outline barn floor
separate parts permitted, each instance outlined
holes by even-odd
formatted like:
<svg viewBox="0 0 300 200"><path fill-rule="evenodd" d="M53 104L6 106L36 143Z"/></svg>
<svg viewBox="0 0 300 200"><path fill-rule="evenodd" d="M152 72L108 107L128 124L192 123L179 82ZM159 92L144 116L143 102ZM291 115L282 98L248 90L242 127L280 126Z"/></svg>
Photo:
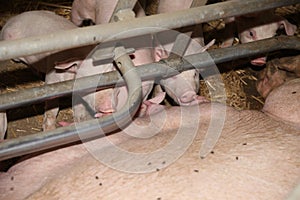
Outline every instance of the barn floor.
<svg viewBox="0 0 300 200"><path fill-rule="evenodd" d="M253 109L260 110L263 105L263 98L256 92L255 84L257 75L260 69L254 68L247 61L240 64L234 61L217 66L222 73L222 76L226 90L227 100L227 104L241 110L244 109ZM13 138L42 131L43 109L43 103L22 108L19 108L7 111L8 119L8 125L7 138ZM2 93L18 91L27 88L43 85L42 79L34 73L26 66L22 64L10 61L0 62L0 89ZM4 25L6 20L10 17L18 13L29 10L45 9L54 11L61 15L68 17L70 12L71 0L59 1L55 0L31 1L23 1L19 0L10 1L0 0L0 28ZM204 23L205 39L207 43L214 38L219 38L220 30L225 25L220 21ZM281 15L286 17L291 22L300 26L300 4L276 10ZM72 121L72 112L70 108L70 98L63 98L61 101L61 110L58 121ZM208 97L208 92L206 84L201 79L201 85L200 94ZM156 4L152 4L147 7L147 13L153 13ZM217 49L220 41L217 40L217 44L212 47ZM299 37L299 28L298 35Z"/></svg>

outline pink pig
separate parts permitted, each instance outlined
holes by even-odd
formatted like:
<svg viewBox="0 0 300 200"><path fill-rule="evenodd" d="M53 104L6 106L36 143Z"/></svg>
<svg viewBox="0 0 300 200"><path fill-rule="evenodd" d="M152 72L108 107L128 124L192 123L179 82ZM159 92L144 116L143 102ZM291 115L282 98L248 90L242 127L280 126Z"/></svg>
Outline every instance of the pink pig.
<svg viewBox="0 0 300 200"><path fill-rule="evenodd" d="M189 70L191 71L186 71L178 75L162 81L161 84L163 84L166 92L177 104L182 105L193 105L207 100L202 97L197 95L199 88L199 71L195 70ZM115 6L118 1L98 0L90 0L86 1L80 0L74 0L72 7L72 20L76 25L80 26L85 20L89 19L96 24L108 23L111 15ZM159 2L158 13L170 12L182 9L188 8L192 5L192 0L188 0L184 1L177 0L173 1L169 0L163 0ZM154 48L155 52L153 56L155 61L157 61L168 56L168 53L164 53L166 51L170 52L174 42L172 43L163 45L163 51L156 50L159 48ZM203 48L199 45L190 45L185 55L202 52L212 44L209 45ZM138 2L134 9L137 17L145 16L144 12ZM199 31L200 36L194 39L199 42L204 46L202 35L202 31L201 26ZM140 64L145 63L142 59L144 58L143 53L136 51L136 57L142 58L141 61L143 62L135 62L135 64ZM198 0L199 5L204 5L206 2L206 0Z"/></svg>
<svg viewBox="0 0 300 200"><path fill-rule="evenodd" d="M40 54L17 58L16 61L21 61L29 65L37 71L46 74L45 83L48 84L74 79L76 70L82 61L92 48L90 47L85 47L81 48L77 48L58 52L49 52ZM76 28L76 26L68 20L49 11L29 11L13 17L7 21L1 32L1 40L11 40L46 34L61 30L66 30ZM54 129L57 114L59 109L57 100L52 100L46 102L43 126L44 130ZM61 68L65 69L62 72Z"/></svg>
<svg viewBox="0 0 300 200"><path fill-rule="evenodd" d="M81 26L84 20L90 20L96 24L101 24L108 23L113 13L114 9L117 4L117 0L89 0L85 1L81 0L76 0L73 2L72 9L71 19L77 26ZM154 54L152 52L152 37L149 35L144 37L138 37L130 39L120 41L121 43L125 43L129 48L135 48L135 51L132 56L132 60L135 66L154 62L155 60ZM110 112L115 112L123 107L127 98L127 91L126 87L116 87L113 89L111 89L100 91L107 94L104 95L109 95L114 96L111 102L103 102L102 105L106 105L106 111L102 111L98 109L99 113L94 116L99 117ZM147 98L152 89L154 81L142 81L143 99L143 104L141 109L138 115L143 115L152 113L157 111L161 109L161 106L157 105L163 100L164 93L160 93L157 97L147 101ZM137 3L134 9L137 17L141 17L145 16L144 10L141 7L139 3ZM85 97L85 101L93 102L94 98L90 95ZM97 73L92 70L84 70L84 73L88 73L91 75ZM108 70L107 68L105 71L110 71L115 69L111 64ZM77 78L82 76L80 71L75 78ZM84 65L90 61L85 61ZM127 30L130 31L135 31L133 30Z"/></svg>
<svg viewBox="0 0 300 200"><path fill-rule="evenodd" d="M221 47L227 47L232 45L233 39L234 25L236 25L238 33L239 38L242 43L246 43L264 39L270 38L276 35L276 31L281 28L284 28L287 35L293 35L296 31L297 27L289 22L285 19L279 16L275 15L273 10L269 10L267 11L259 12L242 16L234 17L225 19L225 23L229 25L228 29L229 38L222 43ZM251 61L251 64L259 66L265 65L266 61L266 57L261 57Z"/></svg>
<svg viewBox="0 0 300 200"><path fill-rule="evenodd" d="M187 106L198 104L202 102L208 102L205 98L197 94L199 90L199 71L195 69L191 70L185 71L175 76L165 79L160 82L163 86L166 92L178 105ZM192 40L188 46L184 55L179 56L184 56L204 52L208 48L213 45L214 41L210 42L208 45L204 46L204 43L202 30L202 26L199 24L193 32L184 32L187 36L192 38ZM157 13L167 13L190 8L193 2L192 0L160 0L158 8ZM160 59L168 57L170 53L177 53L175 52L171 52L174 44L175 39L174 34L179 34L174 31L166 32L166 39L159 40L159 45L162 50L156 49L156 54ZM206 4L207 0L196 0L195 2L198 6L202 6ZM172 36L174 37L174 40L168 41ZM193 34L193 37L190 36Z"/></svg>

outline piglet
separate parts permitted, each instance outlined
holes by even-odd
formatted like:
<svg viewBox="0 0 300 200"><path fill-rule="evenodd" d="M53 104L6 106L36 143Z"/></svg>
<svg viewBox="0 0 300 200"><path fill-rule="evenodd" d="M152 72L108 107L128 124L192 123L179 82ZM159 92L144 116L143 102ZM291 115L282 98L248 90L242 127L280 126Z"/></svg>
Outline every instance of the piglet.
<svg viewBox="0 0 300 200"><path fill-rule="evenodd" d="M198 95L199 89L199 70L193 69L194 70L185 71L175 76L165 79L161 80L160 83L163 87L167 94L174 100L176 104L184 106L188 106L197 104L203 102L209 101L203 97ZM157 60L169 57L171 53L180 57L184 56L203 52L207 49L214 44L214 40L205 46L203 38L202 27L201 25L198 25L193 28L193 32L189 31L182 30L186 37L183 37L178 41L191 39L190 43L186 46L179 46L180 50L178 51L186 50L182 52L172 52L177 50L173 48L175 39L178 35L179 32L170 30L162 33L157 34L158 41L155 50L155 55ZM158 14L172 12L184 9L189 9L192 5L192 3L196 3L197 6L201 6L206 4L207 0L197 0L193 2L192 0L183 0L185 1L177 0L173 1L169 0L161 0L159 3L157 12Z"/></svg>
<svg viewBox="0 0 300 200"><path fill-rule="evenodd" d="M257 90L260 94L262 97L266 98L273 89L278 87L287 81L293 79L297 77L300 77L300 55L296 56L295 56L279 58L274 59L268 62L266 68L260 71L258 80L256 84Z"/></svg>
<svg viewBox="0 0 300 200"><path fill-rule="evenodd" d="M78 26L82 25L85 20L90 20L96 24L102 24L109 23L109 21L117 4L118 1L114 0L90 0L86 1L82 0L75 0L72 5L71 20ZM152 52L152 38L150 34L145 36L137 37L122 40L118 42L126 47L135 49L135 52L131 55L133 64L136 66L154 62L155 60L154 56ZM120 110L125 104L128 95L126 87L115 87L114 89L110 89L102 91L103 93L107 92L106 96L114 94L113 100L115 100L110 102L104 101L100 104L106 106L105 111L96 109L98 111L94 117L100 117L110 112L114 112ZM138 115L143 115L151 113L155 111L160 110L161 106L158 105L162 99L160 98L165 95L163 93L159 94L157 98L155 97L151 100L147 100L148 96L151 91L153 87L154 81L142 81L143 99L143 103ZM95 72L95 70L88 65L90 67L83 67L84 69L89 68L89 70L78 71L76 78L97 73L97 68ZM144 11L138 2L134 8L135 13L137 17L141 17L145 16ZM93 95L89 95L84 97L85 100L91 103L95 101ZM102 47L109 46L113 46L113 43L108 42L100 45ZM115 69L112 64L104 71L111 71ZM86 66L86 63L92 61L85 60L82 65ZM136 31L134 30L127 30L130 31Z"/></svg>
<svg viewBox="0 0 300 200"><path fill-rule="evenodd" d="M78 26L82 26L85 21L89 20L94 24L99 24L108 23L116 6L118 1L114 0L74 0L72 5L71 16L71 21ZM145 15L144 11L139 3L138 2L134 8L134 9L137 18L138 17L145 16Z"/></svg>
<svg viewBox="0 0 300 200"><path fill-rule="evenodd" d="M14 60L23 62L33 68L38 72L46 74L45 79L45 83L48 84L74 79L76 71L82 61L92 48L89 46L87 47L78 48L57 52L59 51L45 53L17 58ZM49 11L28 11L30 12L25 12L9 19L3 28L0 36L1 40L12 40L41 35L63 30L67 30L77 28L74 24L68 20ZM55 123L58 110L57 100L46 101L43 125L43 130L55 129Z"/></svg>
<svg viewBox="0 0 300 200"><path fill-rule="evenodd" d="M297 28L296 26L292 24L282 17L278 16L274 14L274 9L241 16L233 17L225 19L226 26L228 26L226 34L228 38L222 43L221 47L227 47L232 45L233 41L234 29L236 27L241 44L242 43L246 43L264 39L270 38L276 35L278 29L284 28L287 35L292 35L296 32ZM251 60L251 64L258 66L263 66L266 62L266 57L262 57Z"/></svg>

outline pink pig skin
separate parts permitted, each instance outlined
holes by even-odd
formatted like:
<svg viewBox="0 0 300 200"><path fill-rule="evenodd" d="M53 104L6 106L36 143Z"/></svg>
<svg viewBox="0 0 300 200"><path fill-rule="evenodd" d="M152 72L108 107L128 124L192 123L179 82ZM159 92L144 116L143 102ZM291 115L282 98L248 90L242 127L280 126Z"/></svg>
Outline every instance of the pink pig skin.
<svg viewBox="0 0 300 200"><path fill-rule="evenodd" d="M174 107L149 117L138 118L128 127L116 134L107 137L111 143L107 144L103 138L84 144L97 146L99 151L106 152L106 157L111 157L108 150L116 146L135 154L160 150L173 140L180 127L187 135L192 131L198 132L192 144L173 164L167 163L165 157L150 157L143 166L150 167L157 163L161 163L161 167L150 173L131 173L111 168L93 157L82 144L63 148L24 160L12 167L6 172L0 173L0 198L4 200L9 199L84 199L143 199L280 199L286 199L289 194L300 180L300 171L299 167L300 159L299 153L300 131L296 126L300 124L299 109L292 109L290 114L297 117L294 122L286 123L288 118L284 109L274 118L274 112L279 111L276 107L272 109L273 99L283 107L298 106L299 102L296 98L283 97L288 103L282 104L282 95L271 96L271 92L269 101L269 108L265 107L265 113L257 111L238 111L220 104L215 104L208 103L189 107ZM199 154L200 145L212 119L218 117L220 111L226 109L226 118L220 139L212 153L204 159L200 159ZM297 81L277 89L282 92L291 89L300 95L300 83L298 79ZM116 163L122 162L124 167L128 166L137 167L133 158L129 157L125 160L115 159ZM195 120L198 112L200 120L195 130ZM184 109L186 114L183 122L182 114ZM285 94L292 97L293 93L289 92ZM152 133L159 127L158 132ZM151 120L152 126L148 126ZM215 110L211 109L215 105Z"/></svg>

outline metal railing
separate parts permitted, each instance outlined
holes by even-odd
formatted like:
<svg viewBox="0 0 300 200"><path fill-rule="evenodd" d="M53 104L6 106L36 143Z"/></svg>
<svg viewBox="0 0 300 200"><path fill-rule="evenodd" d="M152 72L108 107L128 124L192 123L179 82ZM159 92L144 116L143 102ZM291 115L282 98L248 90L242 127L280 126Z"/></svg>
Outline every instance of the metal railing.
<svg viewBox="0 0 300 200"><path fill-rule="evenodd" d="M125 81L129 91L129 96L126 106L113 115L97 119L79 123L68 127L62 127L54 130L26 136L19 138L8 140L0 143L0 160L6 159L70 143L83 138L88 140L105 136L105 133L109 132L127 124L139 106L141 87L139 87L139 92L133 91L133 86L136 90L136 85L140 85L140 81L137 75L143 80L147 80L157 78L165 78L173 76L180 72L195 68L199 69L208 67L212 65L236 59L252 56L283 49L291 49L300 50L300 40L296 37L280 36L282 37L273 38L222 49L216 49L203 53L191 55L181 58L171 60L166 59L159 62L139 66L133 70L131 76L135 78L122 77L126 80L122 82L125 86ZM247 1L230 1L171 13L155 15L146 17L83 28L58 32L46 36L40 36L17 40L0 42L0 60L5 60L13 58L51 51L55 51L60 50L98 43L104 41L108 41L107 38L114 34L130 29L140 28L140 31L130 32L130 34L123 34L116 37L110 38L110 40L117 40L145 34L154 33L161 28L171 29L205 22L217 19L259 11L292 4L299 3L299 0L288 0L284 1L276 0L249 0ZM72 92L80 92L73 88L74 81L67 81L19 91L16 93L11 93L0 95L0 110L2 111L43 101L72 94ZM104 74L99 83L98 75L77 79L76 81L82 85L81 90L90 90L88 82L96 80L100 89L112 87L123 78L116 72L111 72ZM125 62L125 71L131 66L125 58L119 62ZM132 7L136 1L132 1L126 8ZM154 27L152 32L149 28L141 29L144 27ZM124 48L121 53L126 54Z"/></svg>

